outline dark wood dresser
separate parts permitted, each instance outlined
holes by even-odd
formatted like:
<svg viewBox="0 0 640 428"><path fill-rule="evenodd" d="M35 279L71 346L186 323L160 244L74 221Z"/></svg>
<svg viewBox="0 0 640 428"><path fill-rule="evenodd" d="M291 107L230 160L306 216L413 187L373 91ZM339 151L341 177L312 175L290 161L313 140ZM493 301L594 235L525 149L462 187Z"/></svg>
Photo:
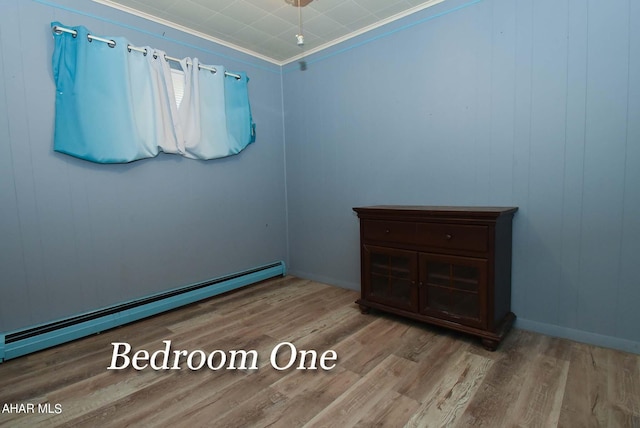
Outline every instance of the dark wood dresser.
<svg viewBox="0 0 640 428"><path fill-rule="evenodd" d="M352 208L360 219L361 263L361 297L357 302L364 314L373 308L463 332L480 337L485 348L495 350L514 322L516 316L510 311L511 287L512 219L518 207L450 207L428 206L373 206Z"/></svg>

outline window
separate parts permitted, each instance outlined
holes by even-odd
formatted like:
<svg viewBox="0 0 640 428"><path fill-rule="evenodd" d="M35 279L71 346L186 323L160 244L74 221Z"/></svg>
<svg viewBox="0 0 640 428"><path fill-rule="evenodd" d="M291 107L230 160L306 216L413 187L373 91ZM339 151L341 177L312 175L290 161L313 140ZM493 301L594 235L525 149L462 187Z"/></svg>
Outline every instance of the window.
<svg viewBox="0 0 640 428"><path fill-rule="evenodd" d="M177 107L179 108L184 95L184 88L185 84L184 71L171 68L171 76L173 84L175 99Z"/></svg>

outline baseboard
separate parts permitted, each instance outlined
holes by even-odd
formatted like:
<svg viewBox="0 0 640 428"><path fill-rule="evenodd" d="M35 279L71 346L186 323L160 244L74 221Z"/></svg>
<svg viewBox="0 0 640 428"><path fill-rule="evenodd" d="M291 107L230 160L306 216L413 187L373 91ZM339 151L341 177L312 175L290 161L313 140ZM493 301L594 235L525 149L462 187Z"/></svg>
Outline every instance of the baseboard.
<svg viewBox="0 0 640 428"><path fill-rule="evenodd" d="M258 267L159 293L51 322L0 334L0 363L4 361L110 329L211 297L274 277L286 275L285 262L279 261L274 263Z"/></svg>
<svg viewBox="0 0 640 428"><path fill-rule="evenodd" d="M287 273L296 277L310 280L347 289L355 291L360 291L360 282L352 282L340 280L335 278L318 275L313 274L302 271L296 270L292 270Z"/></svg>
<svg viewBox="0 0 640 428"><path fill-rule="evenodd" d="M640 354L640 343L634 341L573 329L529 320L520 318L517 318L514 327L523 330L531 331L555 337L567 339L583 343L619 350L636 354Z"/></svg>

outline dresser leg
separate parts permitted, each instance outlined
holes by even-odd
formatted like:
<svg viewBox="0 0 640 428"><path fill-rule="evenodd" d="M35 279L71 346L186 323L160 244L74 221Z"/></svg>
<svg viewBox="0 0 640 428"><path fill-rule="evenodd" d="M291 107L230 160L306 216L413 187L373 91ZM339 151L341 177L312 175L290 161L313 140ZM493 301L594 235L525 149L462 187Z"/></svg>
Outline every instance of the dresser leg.
<svg viewBox="0 0 640 428"><path fill-rule="evenodd" d="M484 348L492 352L496 350L499 344L499 341L491 339L486 339L482 338L482 344Z"/></svg>
<svg viewBox="0 0 640 428"><path fill-rule="evenodd" d="M362 314L366 314L370 313L370 308L367 306L360 304L359 306Z"/></svg>

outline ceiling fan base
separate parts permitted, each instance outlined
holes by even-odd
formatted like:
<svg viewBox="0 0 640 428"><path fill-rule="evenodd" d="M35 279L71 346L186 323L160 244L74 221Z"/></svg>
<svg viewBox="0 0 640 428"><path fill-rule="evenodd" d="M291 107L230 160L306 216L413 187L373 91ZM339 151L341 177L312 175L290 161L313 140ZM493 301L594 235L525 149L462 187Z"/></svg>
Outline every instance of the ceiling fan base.
<svg viewBox="0 0 640 428"><path fill-rule="evenodd" d="M285 0L286 2L287 3L295 7L304 7L306 6L314 0Z"/></svg>

